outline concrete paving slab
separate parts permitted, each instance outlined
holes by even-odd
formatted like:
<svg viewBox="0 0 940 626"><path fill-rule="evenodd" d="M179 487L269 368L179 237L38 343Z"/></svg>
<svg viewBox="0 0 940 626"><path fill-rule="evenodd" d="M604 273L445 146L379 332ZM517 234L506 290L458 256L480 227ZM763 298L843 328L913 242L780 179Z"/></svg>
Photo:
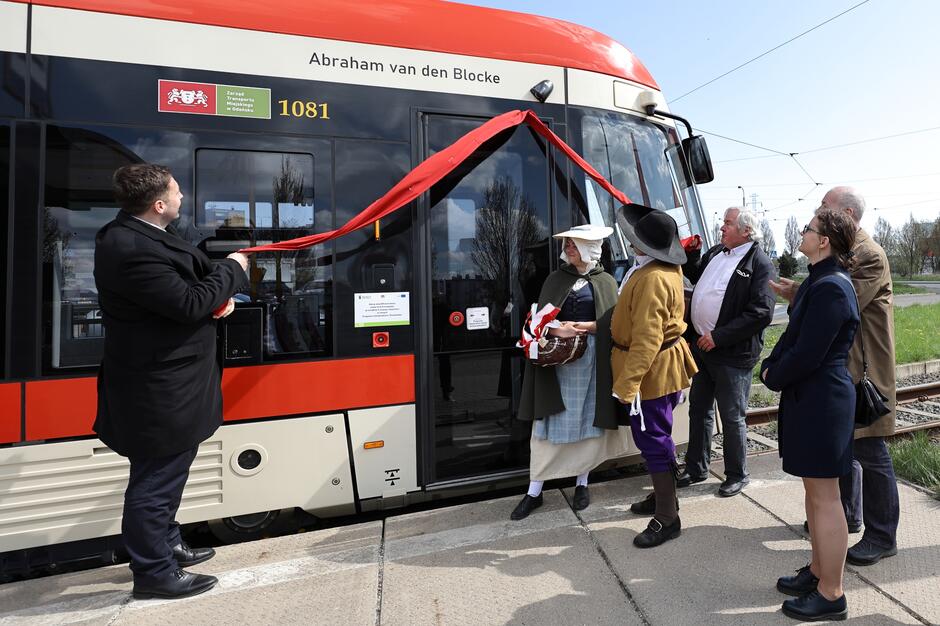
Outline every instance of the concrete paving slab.
<svg viewBox="0 0 940 626"><path fill-rule="evenodd" d="M111 621L109 625L122 626L181 624L260 624L335 625L340 626L374 624L376 618L378 563L350 570L306 575L294 579L219 593L214 591L187 600L162 603L147 601L135 601L129 604L116 620Z"/></svg>
<svg viewBox="0 0 940 626"><path fill-rule="evenodd" d="M708 492L682 498L680 502L683 532L680 537L654 549L643 551L632 546L632 538L645 527L649 518L620 512L625 496L645 487L645 479L630 479L592 490L592 506L580 514L650 624L715 624L794 623L778 611L785 598L774 589L776 578L802 566L808 559L809 543L751 500L745 497L717 498L708 486ZM852 618L871 623L919 623L913 616L856 577L846 580ZM750 488L765 489L763 477L758 477Z"/></svg>
<svg viewBox="0 0 940 626"><path fill-rule="evenodd" d="M392 625L436 624L639 624L643 622L596 550L588 534L580 527L569 526L395 561L386 561L383 588L382 623Z"/></svg>
<svg viewBox="0 0 940 626"><path fill-rule="evenodd" d="M403 559L447 549L484 543L546 530L580 524L579 520L558 490L546 490L543 494L544 504L524 520L512 521L508 517L522 496L517 496L392 517L386 520L385 537L385 556L387 560Z"/></svg>
<svg viewBox="0 0 940 626"><path fill-rule="evenodd" d="M305 584L332 587L346 580L333 595L353 593L364 605L361 610L374 615L377 594L378 560L382 531L380 521L218 548L215 559L193 567L193 571L217 575L220 581L215 588L202 595L175 601L131 600L132 577L126 565L50 577L0 586L0 624L15 624L107 623L113 621L147 619L155 615L191 611L208 616L223 609L237 615L254 611L258 596L267 593L275 586ZM308 598L308 604L316 606L322 598L326 615L332 602L327 602L328 596L317 595L318 599Z"/></svg>
<svg viewBox="0 0 940 626"><path fill-rule="evenodd" d="M930 624L940 624L940 503L923 492L903 484L899 484L901 515L897 539L899 554L871 566L860 567L847 564L845 570L862 579ZM782 471L779 459L768 455L750 460L751 473L758 478L746 491L746 496L767 509L802 535L802 524L805 519L802 482ZM854 534L849 536L850 545L859 540L862 535Z"/></svg>

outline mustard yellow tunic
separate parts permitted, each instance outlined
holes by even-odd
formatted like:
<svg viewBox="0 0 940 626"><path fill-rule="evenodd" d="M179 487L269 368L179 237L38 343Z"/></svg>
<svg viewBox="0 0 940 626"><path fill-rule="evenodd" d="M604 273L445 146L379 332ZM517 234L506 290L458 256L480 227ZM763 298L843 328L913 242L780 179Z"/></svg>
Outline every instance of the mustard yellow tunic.
<svg viewBox="0 0 940 626"><path fill-rule="evenodd" d="M630 349L626 350L614 348L611 355L613 390L622 401L631 402L639 390L642 400L651 400L689 387L692 376L698 371L688 345L682 337L687 325L683 320L685 307L682 274L679 266L653 261L636 270L623 288L613 313L611 331L614 343ZM678 342L661 352L661 346L678 338Z"/></svg>

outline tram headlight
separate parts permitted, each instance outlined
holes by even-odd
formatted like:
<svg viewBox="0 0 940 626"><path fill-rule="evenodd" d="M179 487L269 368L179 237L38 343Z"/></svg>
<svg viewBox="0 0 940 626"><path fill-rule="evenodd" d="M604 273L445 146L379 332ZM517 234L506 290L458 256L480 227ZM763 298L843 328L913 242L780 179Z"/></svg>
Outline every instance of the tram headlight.
<svg viewBox="0 0 940 626"><path fill-rule="evenodd" d="M267 463L268 459L268 454L265 448L256 443L242 445L232 452L230 459L230 466L233 472L241 476L249 477L256 474L263 470Z"/></svg>
<svg viewBox="0 0 940 626"><path fill-rule="evenodd" d="M552 80L543 80L531 88L530 92L539 102L544 103L552 93L554 86Z"/></svg>

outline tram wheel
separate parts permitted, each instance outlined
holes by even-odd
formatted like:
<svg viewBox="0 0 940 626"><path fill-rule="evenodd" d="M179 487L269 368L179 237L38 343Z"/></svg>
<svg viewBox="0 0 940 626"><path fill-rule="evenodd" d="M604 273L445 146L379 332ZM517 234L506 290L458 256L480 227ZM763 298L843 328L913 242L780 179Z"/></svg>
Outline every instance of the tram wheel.
<svg viewBox="0 0 940 626"><path fill-rule="evenodd" d="M256 540L264 537L264 531L280 516L280 509L213 520L208 522L209 529L213 536L221 542L229 544Z"/></svg>

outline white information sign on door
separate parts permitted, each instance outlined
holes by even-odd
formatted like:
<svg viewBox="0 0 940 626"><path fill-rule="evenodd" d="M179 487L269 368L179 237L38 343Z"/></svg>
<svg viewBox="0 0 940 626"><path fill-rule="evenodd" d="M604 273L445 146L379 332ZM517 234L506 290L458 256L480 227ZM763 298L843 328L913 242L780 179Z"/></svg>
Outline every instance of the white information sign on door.
<svg viewBox="0 0 940 626"><path fill-rule="evenodd" d="M490 328L489 317L489 311L488 307L471 307L466 309L466 324L467 330L481 330Z"/></svg>
<svg viewBox="0 0 940 626"><path fill-rule="evenodd" d="M410 324L410 292L381 292L377 293L354 293L354 327L358 328L363 327L398 326Z"/></svg>

